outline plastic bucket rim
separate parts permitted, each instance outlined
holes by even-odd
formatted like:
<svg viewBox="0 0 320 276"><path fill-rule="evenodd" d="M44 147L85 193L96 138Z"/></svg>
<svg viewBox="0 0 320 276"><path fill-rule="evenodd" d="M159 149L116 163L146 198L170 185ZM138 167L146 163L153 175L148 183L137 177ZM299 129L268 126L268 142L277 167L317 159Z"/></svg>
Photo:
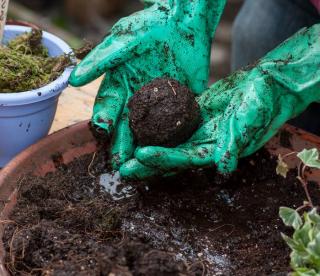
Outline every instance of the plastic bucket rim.
<svg viewBox="0 0 320 276"><path fill-rule="evenodd" d="M28 91L19 92L13 93L0 93L0 106L17 106L22 105L31 104L45 100L58 95L68 86L68 82L69 78L74 66L71 66L66 68L62 74L58 78L52 82L40 88ZM73 52L70 46L64 41L58 37L48 32L43 31L43 38L44 38L52 42L66 54L72 54ZM14 25L5 25L5 32L9 32L11 31L24 33L29 31L33 28L24 26Z"/></svg>

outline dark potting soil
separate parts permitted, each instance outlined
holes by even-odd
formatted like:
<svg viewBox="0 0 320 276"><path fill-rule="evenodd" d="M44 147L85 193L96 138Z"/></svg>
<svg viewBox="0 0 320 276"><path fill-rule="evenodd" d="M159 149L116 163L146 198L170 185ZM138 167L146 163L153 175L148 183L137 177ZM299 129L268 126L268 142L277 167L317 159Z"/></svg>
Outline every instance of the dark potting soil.
<svg viewBox="0 0 320 276"><path fill-rule="evenodd" d="M296 179L293 171L286 180L275 175L275 160L270 158L268 153L261 151L253 156L241 161L237 172L227 178L220 176L212 169L185 172L178 176L166 179L158 179L151 182L121 183L117 174L113 175L108 173L106 159L103 154L88 155L71 163L67 166L59 163L55 157L58 170L43 177L26 176L20 185L18 203L8 222L4 236L4 243L6 251L6 265L13 275L65 275L228 275L285 275L289 268L289 250L280 237L280 232L287 231L278 217L279 206L298 207L305 198L302 189Z"/></svg>
<svg viewBox="0 0 320 276"><path fill-rule="evenodd" d="M200 109L193 93L185 86L181 85L178 81L170 79L159 79L159 78L146 85L140 90L135 92L128 105L130 110L129 117L130 127L133 133L136 143L141 146L159 146L174 147L184 142L191 137L193 133L198 127L201 120L200 115Z"/></svg>

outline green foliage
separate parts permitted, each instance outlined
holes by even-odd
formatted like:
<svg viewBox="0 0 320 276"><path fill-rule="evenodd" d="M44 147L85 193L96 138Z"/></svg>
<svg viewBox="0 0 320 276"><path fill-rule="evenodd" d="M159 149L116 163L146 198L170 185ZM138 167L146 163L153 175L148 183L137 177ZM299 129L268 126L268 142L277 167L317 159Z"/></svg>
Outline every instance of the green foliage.
<svg viewBox="0 0 320 276"><path fill-rule="evenodd" d="M305 149L298 153L296 153L296 156L301 160L305 167L316 168L320 169L320 166L319 151L316 147L312 149L308 149L310 150ZM290 170L288 164L283 160L287 157L293 154L295 154L295 152L293 152L283 156L281 155L278 156L276 171L277 174L283 176L285 179L289 170Z"/></svg>
<svg viewBox="0 0 320 276"><path fill-rule="evenodd" d="M319 151L315 148L308 150L304 149L304 150L297 154L297 157L301 159L301 160L304 164L305 165L309 167L316 168L320 169Z"/></svg>
<svg viewBox="0 0 320 276"><path fill-rule="evenodd" d="M285 178L286 178L288 171L289 173L289 168L287 164L284 161L281 155L278 156L276 171L277 174L283 176Z"/></svg>
<svg viewBox="0 0 320 276"><path fill-rule="evenodd" d="M279 214L283 221L286 226L293 227L294 229L298 229L300 228L302 224L302 220L298 212L297 211L290 208L285 207L281 207L279 213Z"/></svg>
<svg viewBox="0 0 320 276"><path fill-rule="evenodd" d="M302 220L297 211L286 207L281 207L279 214L281 218L286 225L295 228L292 238L284 234L282 236L292 251L290 256L291 258L291 266L294 271L293 275L298 276L320 275L320 217L315 208L309 212L304 214Z"/></svg>
<svg viewBox="0 0 320 276"><path fill-rule="evenodd" d="M317 208L313 204L312 199L308 190L308 182L304 172L307 167L320 169L319 151L315 148L309 150L305 149L299 153L293 152L283 156L279 155L277 170L276 168L277 174L286 177L289 168L284 159L290 155L295 154L301 160L302 164L298 168L298 174L297 178L304 188L308 201L303 203L303 205L296 210L285 207L280 208L279 214L285 225L294 228L294 232L292 237L282 234L283 238L291 249L291 266L294 271L293 276L313 276L320 275L320 216L317 212ZM304 213L303 218L299 215L298 210L311 207L313 209L307 213Z"/></svg>

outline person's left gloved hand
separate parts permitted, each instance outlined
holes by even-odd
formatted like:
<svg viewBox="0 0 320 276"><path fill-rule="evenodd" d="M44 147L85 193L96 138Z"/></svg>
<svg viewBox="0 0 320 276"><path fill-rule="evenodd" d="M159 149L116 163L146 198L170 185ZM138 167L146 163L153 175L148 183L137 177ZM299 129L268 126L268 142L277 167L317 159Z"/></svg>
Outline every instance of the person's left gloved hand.
<svg viewBox="0 0 320 276"><path fill-rule="evenodd" d="M175 148L151 147L146 147L138 149L135 154L136 159L130 160L121 167L120 172L123 177L141 179L156 175L170 175L180 170L191 168L216 166L221 173L229 173L236 169L239 158L248 156L258 150L274 135L285 122L301 113L314 101L320 101L320 24L307 29L302 30L271 52L264 58L257 62L254 68L249 68L238 71L229 77L218 82L198 97L198 102L200 106L203 120L202 125L186 143Z"/></svg>
<svg viewBox="0 0 320 276"><path fill-rule="evenodd" d="M145 9L121 20L112 28L111 32L74 70L69 81L72 86L80 86L90 82L105 73L105 77L96 98L92 120L93 124L113 136L111 148L111 162L114 169L118 169L120 165L131 158L135 148L131 131L129 127L127 103L133 93L154 79L162 77L172 78L192 88L194 93L199 94L207 87L209 73L211 44L212 38L227 0L147 0Z"/></svg>

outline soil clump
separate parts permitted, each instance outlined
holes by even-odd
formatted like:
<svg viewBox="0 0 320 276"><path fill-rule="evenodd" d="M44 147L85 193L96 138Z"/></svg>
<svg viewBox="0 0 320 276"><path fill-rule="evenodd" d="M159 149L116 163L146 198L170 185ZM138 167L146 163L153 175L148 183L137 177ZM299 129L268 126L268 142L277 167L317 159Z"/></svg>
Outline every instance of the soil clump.
<svg viewBox="0 0 320 276"><path fill-rule="evenodd" d="M130 110L129 117L130 127L133 133L136 143L140 146L156 146L175 147L189 139L200 124L200 109L193 93L187 87L172 79L156 79L146 85L140 90L136 92L130 100L128 105Z"/></svg>

